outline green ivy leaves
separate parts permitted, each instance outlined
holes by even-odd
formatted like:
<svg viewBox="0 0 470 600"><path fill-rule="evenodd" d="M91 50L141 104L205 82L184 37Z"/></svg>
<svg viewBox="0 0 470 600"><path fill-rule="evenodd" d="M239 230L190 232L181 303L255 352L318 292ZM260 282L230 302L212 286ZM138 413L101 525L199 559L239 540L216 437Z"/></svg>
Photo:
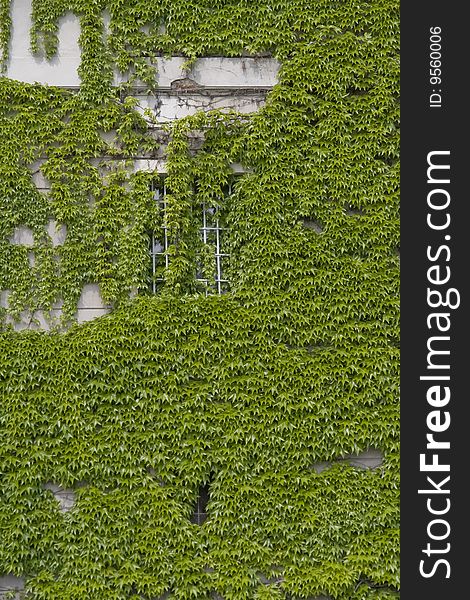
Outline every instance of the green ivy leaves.
<svg viewBox="0 0 470 600"><path fill-rule="evenodd" d="M337 600L388 600L398 597L398 290L398 5L394 2L316 2L273 0L258 2L189 2L33 0L32 48L50 57L57 49L57 20L71 10L81 19L82 88L75 92L0 79L0 288L9 305L0 315L4 323L21 316L32 319L61 302L65 322L70 326L84 285L98 282L104 300L115 306L111 315L61 333L6 331L0 334L0 532L0 572L27 576L27 597L39 600L188 598L261 599L328 597ZM155 91L155 57L181 53L192 63L198 56L254 54L271 52L283 62L278 82L261 111L250 116L216 111L183 119L164 132L153 131L151 114L141 114L131 88L140 81ZM194 278L198 267L209 277L213 269L213 251L200 243L196 209L202 202L225 210L230 252L230 293L205 297ZM166 224L172 258L161 294L149 296L148 238ZM134 171L134 157L162 155L167 159L167 209L163 215L150 188L161 183L158 174ZM336 460L375 447L384 453L383 465L369 472ZM211 481L207 520L200 526L190 522L201 485ZM74 490L76 503L70 512L62 512L47 483ZM0 44L6 60L9 35L9 3L0 3ZM244 164L228 200L224 191L232 176L232 163ZM54 244L49 234L51 221L66 232L63 242ZM30 230L31 245L12 243L19 227ZM125 81L119 90L112 87L115 66ZM105 8L111 17L105 29Z"/></svg>

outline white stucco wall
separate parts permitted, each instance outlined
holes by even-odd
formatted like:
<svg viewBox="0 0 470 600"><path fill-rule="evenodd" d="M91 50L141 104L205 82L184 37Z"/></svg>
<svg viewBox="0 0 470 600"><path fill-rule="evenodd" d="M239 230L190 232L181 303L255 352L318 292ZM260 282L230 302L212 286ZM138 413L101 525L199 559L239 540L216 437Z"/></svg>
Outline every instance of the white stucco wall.
<svg viewBox="0 0 470 600"><path fill-rule="evenodd" d="M77 72L80 61L80 50L78 44L80 29L78 18L72 14L66 15L60 22L59 50L58 55L49 62L43 58L33 56L30 51L31 0L12 0L11 14L12 18L12 35L10 49L10 58L6 74L10 78L30 83L38 82L46 84L61 86L78 86L80 83Z"/></svg>
<svg viewBox="0 0 470 600"><path fill-rule="evenodd" d="M77 70L80 64L81 56L78 42L80 34L79 18L70 12L59 21L59 44L57 56L48 62L45 58L33 56L30 51L31 0L12 0L12 34L9 63L6 74L10 78L29 83L37 82L62 87L77 87L81 85ZM186 60L182 57L168 58L157 58L158 69L157 82L160 88L169 90L174 81L188 77L199 85L208 88L242 89L259 88L269 89L275 84L279 67L278 61L270 58L229 58L219 57L201 58L194 65L190 72L183 72L182 67ZM121 79L116 73L116 84Z"/></svg>

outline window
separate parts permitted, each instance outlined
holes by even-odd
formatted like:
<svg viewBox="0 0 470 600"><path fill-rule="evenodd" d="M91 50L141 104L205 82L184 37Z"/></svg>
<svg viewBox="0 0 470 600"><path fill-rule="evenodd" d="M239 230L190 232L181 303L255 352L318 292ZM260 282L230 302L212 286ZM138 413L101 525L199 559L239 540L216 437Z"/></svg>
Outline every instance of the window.
<svg viewBox="0 0 470 600"><path fill-rule="evenodd" d="M210 492L209 487L209 483L200 486L198 493L198 496L195 508L193 514L191 518L191 522L201 526L207 518L207 505L209 501L209 494Z"/></svg>
<svg viewBox="0 0 470 600"><path fill-rule="evenodd" d="M195 267L195 279L198 288L206 294L223 294L229 290L229 283L227 276L229 256L228 249L228 230L225 224L225 212L223 208L209 205L202 203L193 209L196 213L196 217L199 224L199 244ZM163 215L163 225L160 231L152 233L150 243L150 251L152 267L152 292L157 293L164 283L164 271L169 268L171 260L168 252L171 242L165 222L166 200L166 186L164 181L160 184L154 184L154 198L161 208ZM224 191L225 198L232 194L232 183L229 183Z"/></svg>

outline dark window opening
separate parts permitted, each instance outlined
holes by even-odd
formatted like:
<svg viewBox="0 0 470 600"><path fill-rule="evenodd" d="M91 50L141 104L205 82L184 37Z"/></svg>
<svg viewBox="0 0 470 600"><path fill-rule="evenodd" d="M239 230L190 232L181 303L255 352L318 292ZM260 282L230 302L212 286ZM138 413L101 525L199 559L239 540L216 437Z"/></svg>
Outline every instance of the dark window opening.
<svg viewBox="0 0 470 600"><path fill-rule="evenodd" d="M210 482L201 485L198 492L198 496L193 514L191 518L191 522L201 526L207 518L208 515L207 510L207 505L209 501L210 493Z"/></svg>

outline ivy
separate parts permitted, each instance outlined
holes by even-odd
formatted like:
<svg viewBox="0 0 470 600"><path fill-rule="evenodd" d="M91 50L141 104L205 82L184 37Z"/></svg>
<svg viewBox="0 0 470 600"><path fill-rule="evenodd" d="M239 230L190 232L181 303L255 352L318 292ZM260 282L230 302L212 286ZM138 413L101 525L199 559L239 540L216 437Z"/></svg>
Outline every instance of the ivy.
<svg viewBox="0 0 470 600"><path fill-rule="evenodd" d="M0 289L6 308L1 308L0 364L0 573L26 577L25 597L34 600L117 600L165 598L281 599L388 600L398 597L399 373L399 205L398 4L391 1L224 0L137 0L32 0L31 50L50 59L56 54L59 20L70 11L80 19L81 87L77 92L0 78ZM215 111L184 118L162 132L155 129L152 112L142 112L132 90L137 83L156 94L156 57L184 55L187 69L201 56L274 56L282 63L278 81L261 110L251 115ZM196 280L198 269L210 279L214 256L199 240L198 206L204 204L220 208L228 232L230 293L207 296ZM167 228L171 258L160 293L150 295L149 234ZM104 301L113 307L110 315L82 325L73 322L84 285L98 283ZM135 156L166 157L167 208L162 212L151 189L162 184L161 175L136 169ZM370 449L381 450L384 464L372 470L355 468L340 458ZM9 2L0 3L0 48L6 66L10 34ZM201 486L209 484L208 517L201 526L191 521ZM51 483L74 493L75 505L65 513L51 491ZM31 330L13 331L12 322L30 321ZM232 163L243 163L244 175L233 179ZM52 242L51 227L63 231L63 243ZM52 327L50 332L33 330L36 320ZM26 229L30 243L12 243Z"/></svg>
<svg viewBox="0 0 470 600"><path fill-rule="evenodd" d="M1 0L0 5L0 73L3 73L6 69L9 56L9 49L12 24L10 10L10 0Z"/></svg>

